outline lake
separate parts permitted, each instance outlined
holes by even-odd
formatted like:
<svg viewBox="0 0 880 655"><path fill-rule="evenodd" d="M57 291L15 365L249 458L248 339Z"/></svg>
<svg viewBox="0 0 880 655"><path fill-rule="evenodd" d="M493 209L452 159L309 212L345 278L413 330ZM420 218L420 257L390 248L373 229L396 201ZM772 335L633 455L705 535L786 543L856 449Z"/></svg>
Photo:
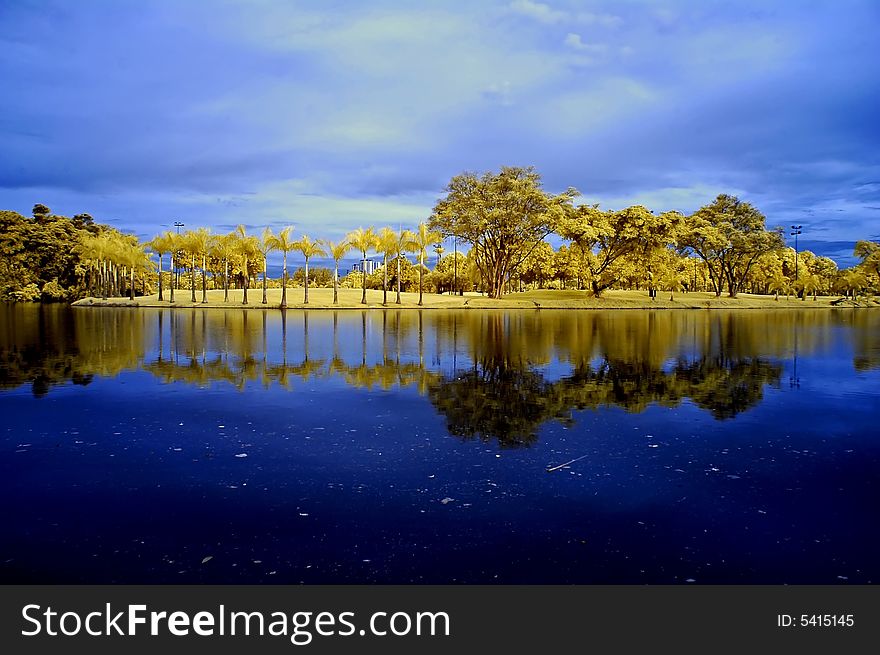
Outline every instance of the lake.
<svg viewBox="0 0 880 655"><path fill-rule="evenodd" d="M418 311L140 310L0 305L0 483L3 492L0 581L12 583L866 583L880 581L880 429L880 312L871 310L681 311Z"/></svg>

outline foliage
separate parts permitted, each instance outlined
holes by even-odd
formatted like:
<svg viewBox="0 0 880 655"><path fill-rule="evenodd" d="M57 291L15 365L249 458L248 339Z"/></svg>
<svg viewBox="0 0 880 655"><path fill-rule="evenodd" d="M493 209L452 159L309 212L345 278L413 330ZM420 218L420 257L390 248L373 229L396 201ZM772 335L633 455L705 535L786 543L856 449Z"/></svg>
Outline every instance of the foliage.
<svg viewBox="0 0 880 655"><path fill-rule="evenodd" d="M490 297L497 298L501 295L504 285L541 241L554 230L578 193L573 187L560 195L552 196L542 191L540 176L533 168L503 167L499 173L488 172L479 177L472 173L464 173L453 178L446 189L447 196L438 202L428 224L430 229L455 238L470 245Z"/></svg>
<svg viewBox="0 0 880 655"><path fill-rule="evenodd" d="M721 194L711 203L699 209L689 220L680 243L703 259L708 266L709 274L717 295L721 295L725 283L730 297L735 297L741 290L750 270L760 256L768 252L777 251L784 247L780 232L765 230L765 217L752 205L733 196Z"/></svg>

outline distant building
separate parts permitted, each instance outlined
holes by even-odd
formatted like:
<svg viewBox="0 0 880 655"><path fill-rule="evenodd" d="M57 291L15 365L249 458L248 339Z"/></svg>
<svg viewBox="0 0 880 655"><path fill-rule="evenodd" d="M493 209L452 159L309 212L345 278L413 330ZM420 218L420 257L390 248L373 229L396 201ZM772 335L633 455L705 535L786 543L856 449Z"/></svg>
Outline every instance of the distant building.
<svg viewBox="0 0 880 655"><path fill-rule="evenodd" d="M351 267L350 272L362 272L362 265L365 265L365 271L368 276L373 273L381 267L381 263L375 260L366 259L365 262L357 262Z"/></svg>

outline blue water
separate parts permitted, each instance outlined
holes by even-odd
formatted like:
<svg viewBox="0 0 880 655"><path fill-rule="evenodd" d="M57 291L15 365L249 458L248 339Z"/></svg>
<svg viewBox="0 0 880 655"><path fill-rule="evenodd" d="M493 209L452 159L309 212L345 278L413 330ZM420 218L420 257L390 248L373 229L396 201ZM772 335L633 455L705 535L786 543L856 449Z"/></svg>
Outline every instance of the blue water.
<svg viewBox="0 0 880 655"><path fill-rule="evenodd" d="M344 583L869 583L877 581L880 378L880 313L870 310L595 312L392 311L146 310L14 306L0 309L0 482L5 500L0 511L0 579L7 583Z"/></svg>

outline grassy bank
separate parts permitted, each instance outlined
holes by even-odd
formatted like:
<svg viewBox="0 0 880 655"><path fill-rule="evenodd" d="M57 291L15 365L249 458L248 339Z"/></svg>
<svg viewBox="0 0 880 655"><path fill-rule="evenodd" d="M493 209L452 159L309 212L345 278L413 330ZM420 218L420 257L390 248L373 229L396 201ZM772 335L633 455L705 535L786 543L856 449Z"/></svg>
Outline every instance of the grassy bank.
<svg viewBox="0 0 880 655"><path fill-rule="evenodd" d="M461 296L424 294L423 308L430 309L465 308L488 309L741 309L830 308L840 297L834 296L802 300L782 296L776 301L773 296L741 294L736 298L716 297L713 292L677 293L671 301L668 293L661 293L657 299L651 300L645 291L609 291L597 299L585 291L538 290L506 295L501 299L492 299L474 293ZM212 308L278 308L281 300L281 289L268 289L267 305L262 303L262 289L249 289L247 306L241 303L242 290L230 290L228 302L224 302L224 292L220 290L208 290L206 303L201 303L201 291L196 291L197 303L190 302L190 291L176 290L174 304L169 303L167 291L161 303L156 294L138 297L133 302L126 298L86 298L73 304L81 306ZM303 304L303 288L288 288L288 306L292 309L358 309L383 307L383 291L367 290L367 305L361 304L361 291L357 289L339 289L339 304L333 305L333 289L317 288L310 289L310 304ZM396 293L388 292L388 308L418 308L418 293L401 293L401 306L395 303ZM878 306L877 300L863 301L857 306ZM836 306L854 306L851 301Z"/></svg>

